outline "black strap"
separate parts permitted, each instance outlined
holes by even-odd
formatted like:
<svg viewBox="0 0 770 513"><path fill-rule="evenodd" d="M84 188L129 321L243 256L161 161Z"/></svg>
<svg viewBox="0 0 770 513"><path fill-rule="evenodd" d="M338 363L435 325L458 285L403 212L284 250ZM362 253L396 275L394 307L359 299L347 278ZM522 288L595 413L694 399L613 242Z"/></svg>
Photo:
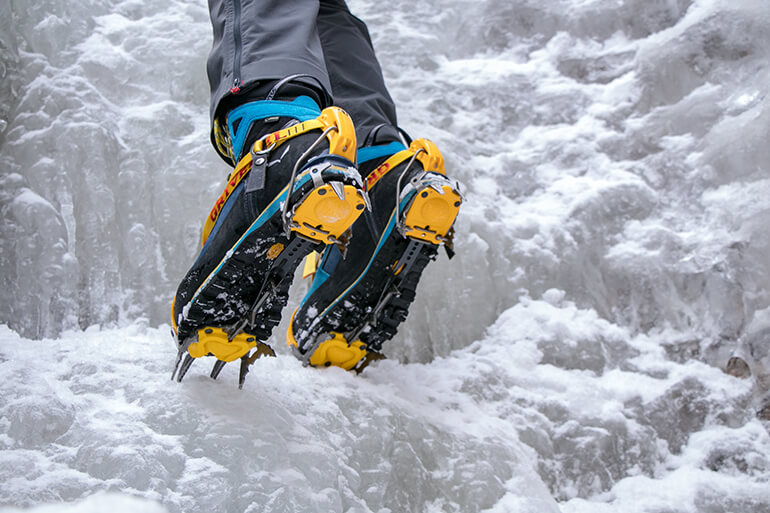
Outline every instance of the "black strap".
<svg viewBox="0 0 770 513"><path fill-rule="evenodd" d="M264 100L272 100L276 95L281 87L289 82L294 81L299 78L303 78L310 79L318 85L320 91L324 97L319 99L329 104L331 103L331 99L329 96L323 83L315 76L307 74L293 74L279 80L270 90Z"/></svg>
<svg viewBox="0 0 770 513"><path fill-rule="evenodd" d="M370 130L363 142L362 147L366 147L371 146L375 144L376 137L378 133L382 128L389 127L394 128L396 132L402 140L400 141L407 147L411 144L412 140L408 133L401 128L396 126L391 125L387 123L381 123Z"/></svg>
<svg viewBox="0 0 770 513"><path fill-rule="evenodd" d="M267 161L267 155L263 154L252 154L252 166L246 179L245 190L245 194L264 189L265 185Z"/></svg>

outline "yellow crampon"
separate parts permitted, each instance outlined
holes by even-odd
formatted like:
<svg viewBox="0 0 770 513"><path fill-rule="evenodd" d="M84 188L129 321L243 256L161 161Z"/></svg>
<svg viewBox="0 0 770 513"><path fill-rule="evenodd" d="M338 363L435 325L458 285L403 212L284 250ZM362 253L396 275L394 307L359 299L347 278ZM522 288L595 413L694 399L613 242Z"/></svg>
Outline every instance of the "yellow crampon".
<svg viewBox="0 0 770 513"><path fill-rule="evenodd" d="M351 185L345 185L339 182L332 184L326 184L312 190L295 209L290 225L292 230L307 238L327 244L337 242L364 210L366 204L361 190Z"/></svg>
<svg viewBox="0 0 770 513"><path fill-rule="evenodd" d="M341 333L331 332L332 338L321 343L311 355L307 363L314 366L326 367L331 366L338 366L350 371L367 353L366 349L367 345L359 340L349 343ZM292 314L287 331L287 345L299 348L298 343L293 334L293 328L294 314Z"/></svg>
<svg viewBox="0 0 770 513"><path fill-rule="evenodd" d="M356 152L356 141L355 130L352 120L343 110L337 107L327 107L318 117L272 133L254 143L251 150L238 163L228 178L223 192L215 203L206 220L202 235L202 246L206 242L228 198L251 170L254 157L266 159L265 153L273 151L291 138L315 130L326 131L330 154L342 156L351 162L355 162ZM299 206L294 219L296 227L291 228L310 238L326 243L330 242L329 235L337 239L360 214L365 205L362 193L352 186L346 185L334 188L328 183L312 191L307 207Z"/></svg>
<svg viewBox="0 0 770 513"><path fill-rule="evenodd" d="M241 359L239 378L239 388L242 388L247 373L251 364L259 358L266 356L274 357L275 353L270 346L263 342L259 341L252 335L242 332L231 338L222 328L210 327L199 328L194 338L180 347L176 363L171 378L180 383L195 359L211 355L217 359L209 377L216 379L227 362L231 362L237 359ZM257 349L252 353L253 348Z"/></svg>
<svg viewBox="0 0 770 513"><path fill-rule="evenodd" d="M332 338L323 342L318 346L309 359L309 363L314 366L323 367L333 366L340 367L346 370L350 370L367 355L366 344L360 341L356 341L349 343L341 333L331 332Z"/></svg>
<svg viewBox="0 0 770 513"><path fill-rule="evenodd" d="M325 367L334 366L349 370L356 368L360 372L369 361L383 358L380 354L367 351L367 345L359 340L349 343L342 334L335 332L330 332L331 338L320 343L305 362L316 367ZM291 346L298 347L298 343L294 337L292 325L294 317L292 314L287 333L287 343Z"/></svg>
<svg viewBox="0 0 770 513"><path fill-rule="evenodd" d="M405 236L416 240L438 244L449 242L451 230L459 211L462 201L457 185L445 178L440 180L434 175L433 179L427 178L420 184L416 196L405 210L402 231ZM366 181L368 191L386 174L400 164L412 158L420 162L425 172L446 176L443 157L437 146L425 138L414 140L407 149L394 154L368 175Z"/></svg>
<svg viewBox="0 0 770 513"><path fill-rule="evenodd" d="M449 183L440 183L433 186L427 186L420 190L406 210L403 222L403 230L404 236L420 241L433 243L437 245L443 242L451 242L451 231L459 210L462 201L459 193L454 186Z"/></svg>
<svg viewBox="0 0 770 513"><path fill-rule="evenodd" d="M234 361L247 353L253 348L257 346L258 342L254 336L246 333L240 333L230 340L227 333L223 329L214 327L206 327L198 330L197 335L197 341L190 344L188 348L189 354L194 358L199 358L211 354L221 361L228 362Z"/></svg>

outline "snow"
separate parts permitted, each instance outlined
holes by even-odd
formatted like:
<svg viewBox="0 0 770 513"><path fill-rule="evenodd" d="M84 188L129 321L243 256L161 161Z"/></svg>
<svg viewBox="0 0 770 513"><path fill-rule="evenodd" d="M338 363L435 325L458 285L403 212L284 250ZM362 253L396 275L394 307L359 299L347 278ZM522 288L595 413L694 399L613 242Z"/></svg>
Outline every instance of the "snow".
<svg viewBox="0 0 770 513"><path fill-rule="evenodd" d="M57 500L70 501L100 491L119 508L125 494L152 501L171 511L240 511L282 509L301 511L653 511L665 503L674 511L702 511L701 504L716 504L714 511L757 510L770 506L766 482L770 475L770 435L750 410L751 382L724 375L722 370L696 361L673 362L665 359L659 340L676 334L636 335L564 300L563 292L551 289L542 300L523 300L503 314L482 340L429 363L378 362L359 377L340 370L305 368L282 347L277 358L261 359L253 367L243 391L237 391L237 366L227 366L217 382L207 377L208 365L197 362L182 385L168 380L175 353L165 329L150 328L141 323L119 329L91 329L41 341L26 340L7 328L0 328L1 415L5 434L0 441L1 503L28 506Z"/></svg>
<svg viewBox="0 0 770 513"><path fill-rule="evenodd" d="M443 256L427 269L408 320L385 349L389 357L356 376L334 369L303 368L283 342L287 319L308 285L297 280L284 319L270 340L279 358L258 360L239 392L236 365L227 366L217 382L207 377L211 362L197 362L181 385L168 380L176 353L166 325L174 288L199 249L201 226L229 171L210 148L205 60L211 38L205 1L48 0L0 3L0 290L0 511L264 511L587 512L770 512L770 231L770 153L766 142L770 118L770 11L765 0L503 0L353 1L350 8L367 22L404 128L439 144L452 177L463 181L465 200L457 228L454 261ZM744 380L724 372L735 355L747 364Z"/></svg>
<svg viewBox="0 0 770 513"><path fill-rule="evenodd" d="M102 513L106 510L116 513L134 513L138 511L149 513L167 513L167 509L156 503L149 501L118 493L97 493L79 502L62 505L57 504L43 505L27 509L11 508L3 508L2 511L9 513L29 512L34 513Z"/></svg>
<svg viewBox="0 0 770 513"><path fill-rule="evenodd" d="M486 417L467 394L455 392L439 367L436 373L418 363L409 371L393 361L364 380L335 368L327 373L305 367L288 355L258 362L242 393L237 392L235 367L226 368L218 383L195 373L180 386L169 381L173 351L164 332L139 326L121 330L93 330L43 342L47 348L41 357L37 342L28 343L6 328L2 332L3 375L14 378L3 383L3 397L13 398L3 405L8 437L0 454L5 469L14 468L25 454L34 453L39 460L30 472L11 477L1 493L2 502L27 506L40 497L70 499L92 490L123 491L161 502L172 511L208 511L224 504L228 511L240 511L275 500L297 511L340 511L356 508L361 511L400 510L435 501L493 507L496 497L516 488L507 488L502 478L540 492L525 503L550 504L550 511L559 511L505 422ZM484 455L486 462L480 466L471 455ZM27 397L18 397L18 390L27 390Z"/></svg>

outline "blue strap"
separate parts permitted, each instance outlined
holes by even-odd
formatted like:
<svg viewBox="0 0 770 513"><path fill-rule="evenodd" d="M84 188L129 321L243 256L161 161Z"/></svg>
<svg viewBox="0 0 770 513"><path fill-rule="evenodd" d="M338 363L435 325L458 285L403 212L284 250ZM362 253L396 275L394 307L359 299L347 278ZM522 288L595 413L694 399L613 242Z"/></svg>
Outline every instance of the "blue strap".
<svg viewBox="0 0 770 513"><path fill-rule="evenodd" d="M252 122L275 116L294 118L301 122L316 118L320 115L321 111L317 104L310 98L306 96L300 96L290 102L274 100L265 100L246 103L230 111L227 117L228 129L229 129L233 153L239 159Z"/></svg>
<svg viewBox="0 0 770 513"><path fill-rule="evenodd" d="M406 149L406 148L401 142L392 142L385 145L369 146L358 149L357 154L358 163L361 164L368 161L385 156L390 156Z"/></svg>

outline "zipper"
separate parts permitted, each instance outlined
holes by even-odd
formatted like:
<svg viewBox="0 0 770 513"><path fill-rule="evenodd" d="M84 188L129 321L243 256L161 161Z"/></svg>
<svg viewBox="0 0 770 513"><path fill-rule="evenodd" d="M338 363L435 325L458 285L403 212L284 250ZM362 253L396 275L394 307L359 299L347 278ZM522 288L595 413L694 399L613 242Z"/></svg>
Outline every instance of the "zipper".
<svg viewBox="0 0 770 513"><path fill-rule="evenodd" d="M241 78L241 56L242 46L241 23L241 5L240 0L233 0L233 28L234 50L233 73L233 85L229 91L233 94L240 94Z"/></svg>

